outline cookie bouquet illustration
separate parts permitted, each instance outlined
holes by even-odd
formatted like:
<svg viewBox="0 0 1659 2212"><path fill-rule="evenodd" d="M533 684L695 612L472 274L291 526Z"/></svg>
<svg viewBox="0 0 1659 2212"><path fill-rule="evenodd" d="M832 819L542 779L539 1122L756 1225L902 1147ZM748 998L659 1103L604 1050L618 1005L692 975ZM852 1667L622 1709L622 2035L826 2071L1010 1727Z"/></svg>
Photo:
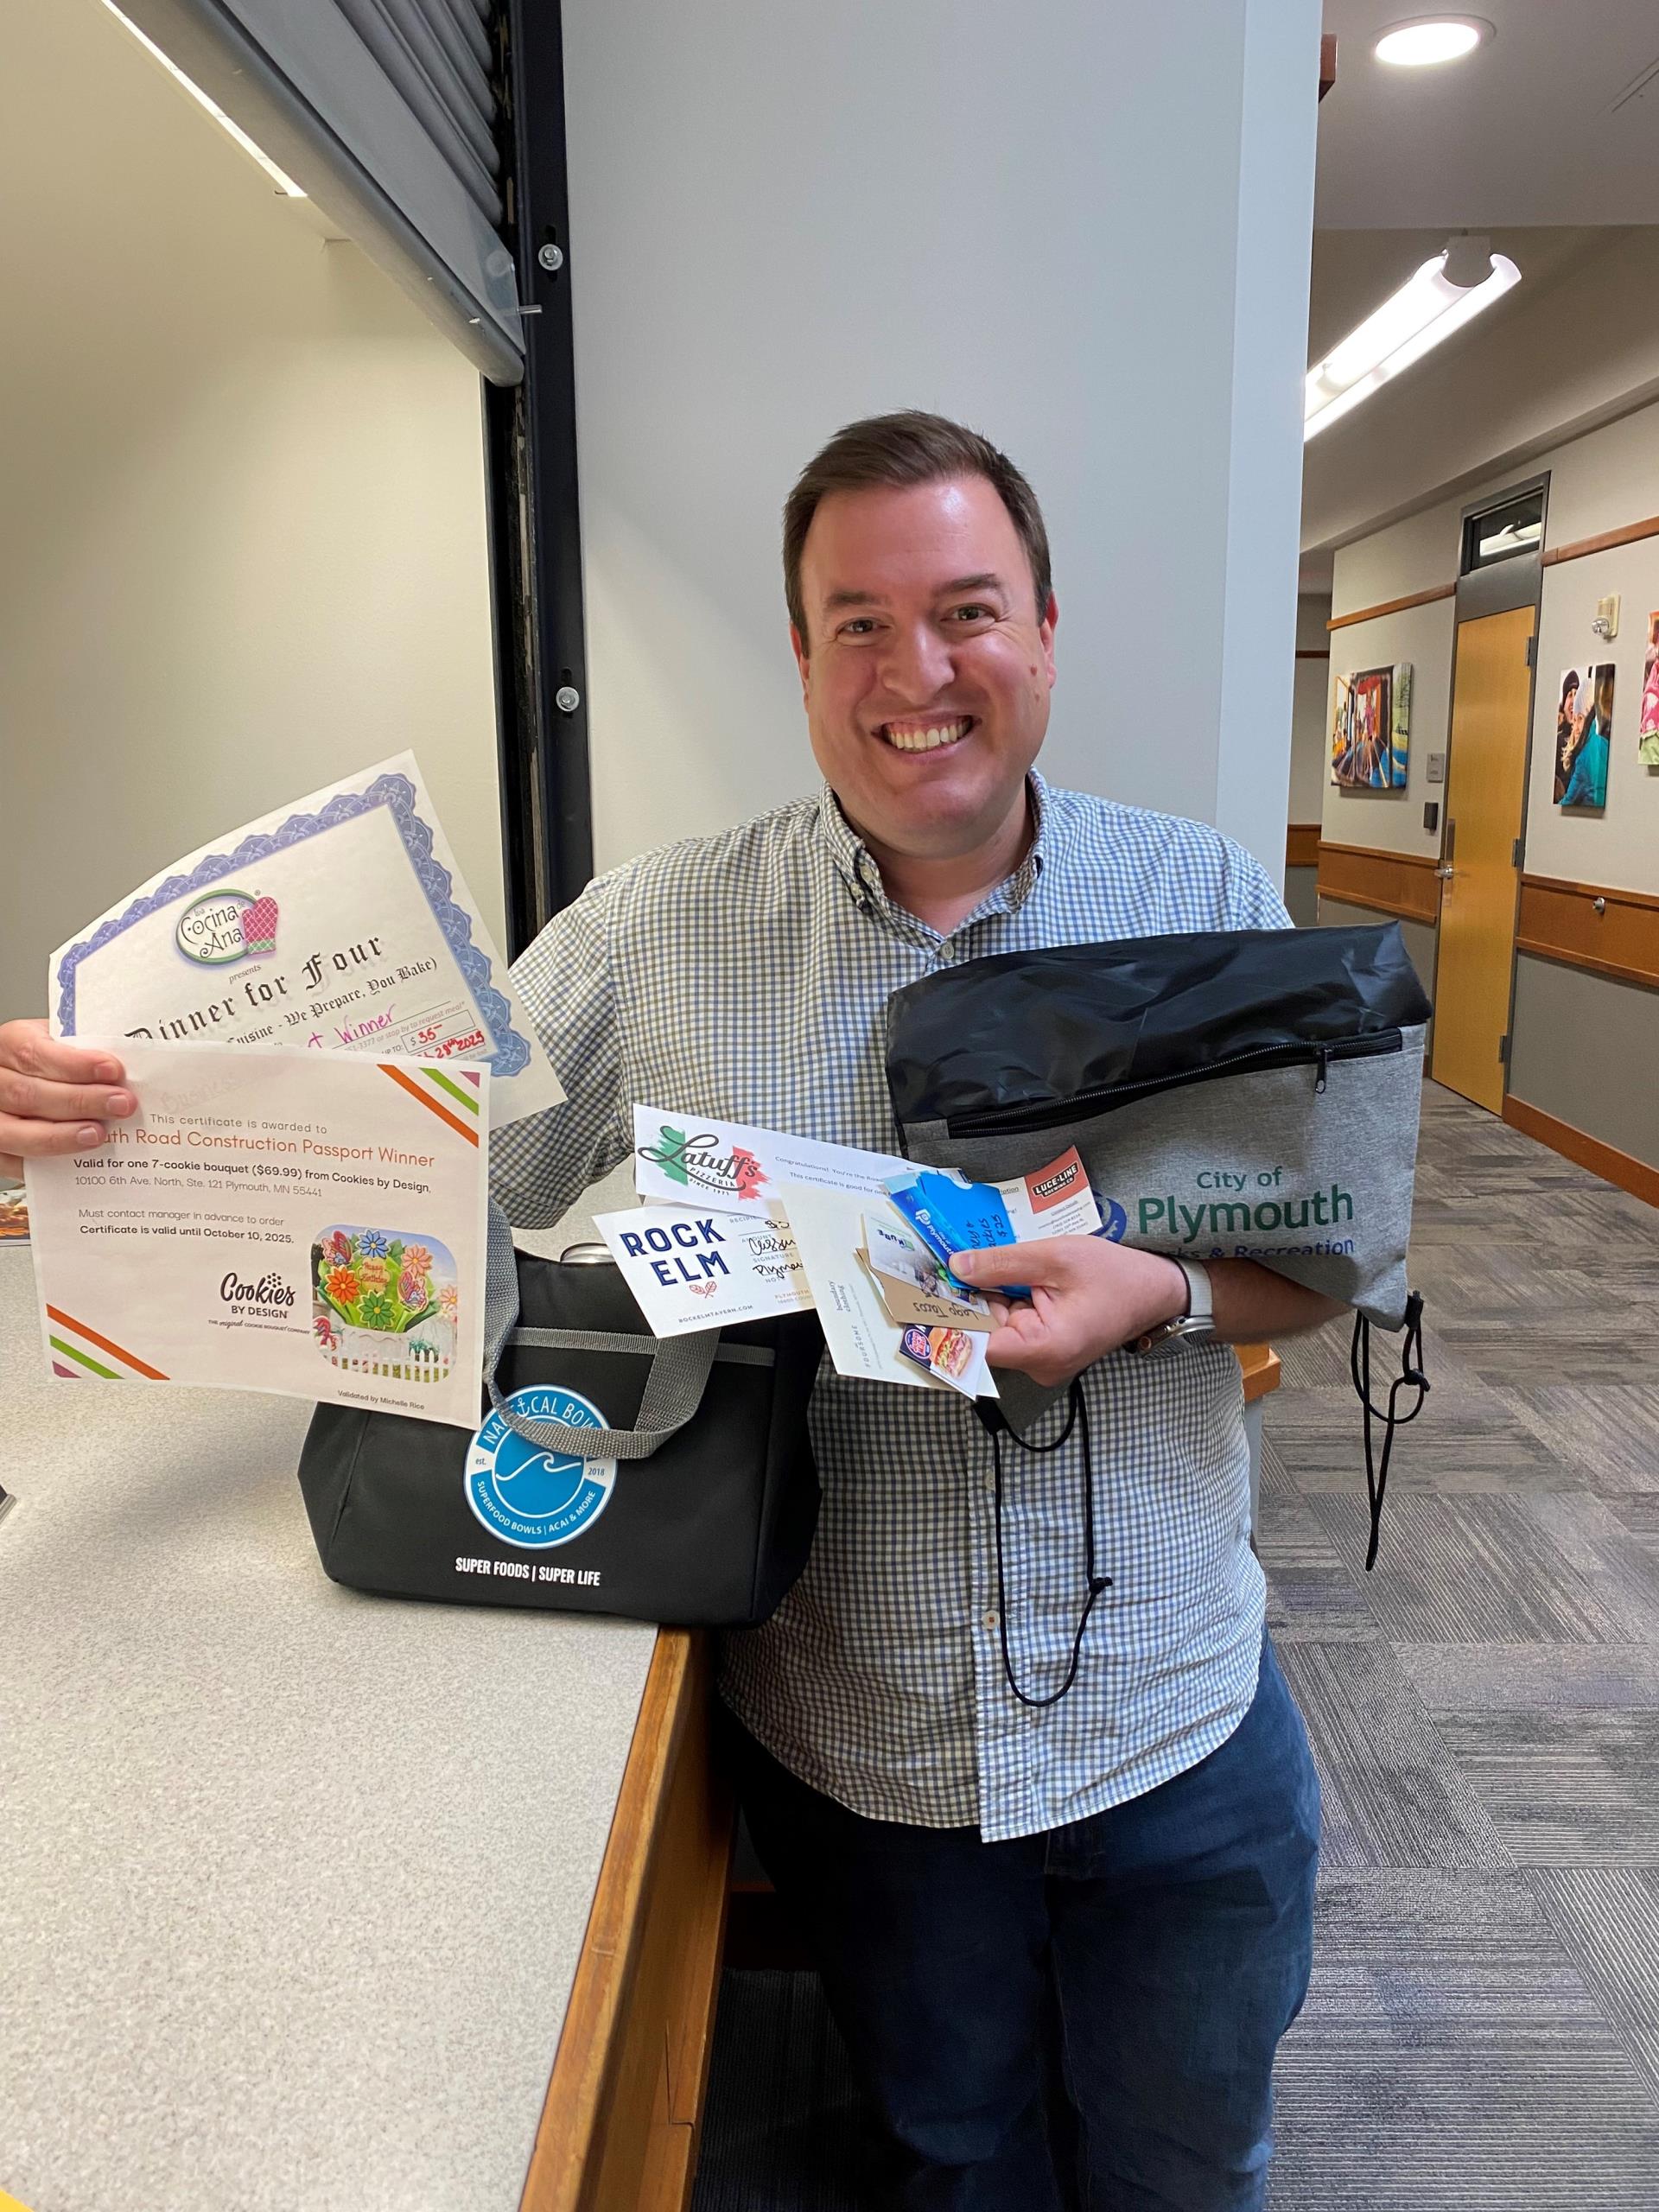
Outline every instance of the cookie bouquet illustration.
<svg viewBox="0 0 1659 2212"><path fill-rule="evenodd" d="M458 1302L457 1272L453 1255L441 1242L372 1228L335 1224L324 1230L312 1248L314 1332L321 1355L340 1369L405 1380L439 1382L448 1376L455 1355Z"/></svg>

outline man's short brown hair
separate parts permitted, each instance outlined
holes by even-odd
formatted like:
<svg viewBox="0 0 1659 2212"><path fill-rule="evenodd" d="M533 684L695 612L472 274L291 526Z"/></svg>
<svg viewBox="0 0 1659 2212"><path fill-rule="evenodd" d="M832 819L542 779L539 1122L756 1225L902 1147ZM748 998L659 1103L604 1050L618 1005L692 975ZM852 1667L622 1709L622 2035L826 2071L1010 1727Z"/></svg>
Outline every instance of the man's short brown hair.
<svg viewBox="0 0 1659 2212"><path fill-rule="evenodd" d="M819 502L832 493L880 487L901 488L972 475L987 479L1002 500L1029 557L1039 621L1046 609L1052 585L1051 560L1046 529L1036 497L1026 478L1000 450L976 432L945 417L919 410L906 410L863 419L842 428L805 467L788 498L784 512L783 555L785 595L790 618L805 651L810 641L800 586L800 566L805 541Z"/></svg>

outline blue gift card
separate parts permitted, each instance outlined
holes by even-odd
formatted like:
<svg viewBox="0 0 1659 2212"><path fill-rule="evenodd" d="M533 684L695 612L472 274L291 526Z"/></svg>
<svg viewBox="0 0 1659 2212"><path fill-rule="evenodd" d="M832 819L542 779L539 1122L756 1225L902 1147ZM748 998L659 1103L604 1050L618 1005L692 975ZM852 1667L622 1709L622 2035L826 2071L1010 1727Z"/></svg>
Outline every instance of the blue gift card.
<svg viewBox="0 0 1659 2212"><path fill-rule="evenodd" d="M995 1185L964 1185L935 1170L923 1170L910 1178L894 1178L887 1185L895 1205L921 1236L955 1288L966 1288L949 1269L950 1257L958 1251L1012 1246L1016 1241L1006 1205ZM1011 1284L997 1286L999 1294L1015 1297L1030 1296L1027 1287Z"/></svg>

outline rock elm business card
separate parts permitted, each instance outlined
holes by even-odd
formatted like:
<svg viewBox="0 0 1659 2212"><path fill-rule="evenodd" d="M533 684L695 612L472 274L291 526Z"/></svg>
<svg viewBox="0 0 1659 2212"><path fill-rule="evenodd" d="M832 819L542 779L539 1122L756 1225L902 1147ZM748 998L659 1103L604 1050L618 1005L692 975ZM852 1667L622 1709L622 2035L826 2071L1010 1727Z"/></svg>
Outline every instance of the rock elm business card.
<svg viewBox="0 0 1659 2212"><path fill-rule="evenodd" d="M595 1217L594 1224L627 1281L654 1335L663 1338L811 1308L814 1300L786 1221L778 1217L665 1206L647 1206Z"/></svg>

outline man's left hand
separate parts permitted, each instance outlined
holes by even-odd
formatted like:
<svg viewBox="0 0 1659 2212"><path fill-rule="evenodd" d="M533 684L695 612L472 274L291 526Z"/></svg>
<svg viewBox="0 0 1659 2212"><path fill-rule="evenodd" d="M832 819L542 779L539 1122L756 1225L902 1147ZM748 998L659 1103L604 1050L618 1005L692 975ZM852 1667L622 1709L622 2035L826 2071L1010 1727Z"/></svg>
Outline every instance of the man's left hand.
<svg viewBox="0 0 1659 2212"><path fill-rule="evenodd" d="M1075 1235L954 1255L950 1267L963 1283L988 1294L999 1325L988 1339L987 1357L992 1366L1020 1370L1046 1388L1064 1384L1094 1362L1186 1310L1189 1287L1183 1271L1168 1257L1089 1236ZM1011 1302L995 1293L1004 1282L1029 1287L1030 1302Z"/></svg>

